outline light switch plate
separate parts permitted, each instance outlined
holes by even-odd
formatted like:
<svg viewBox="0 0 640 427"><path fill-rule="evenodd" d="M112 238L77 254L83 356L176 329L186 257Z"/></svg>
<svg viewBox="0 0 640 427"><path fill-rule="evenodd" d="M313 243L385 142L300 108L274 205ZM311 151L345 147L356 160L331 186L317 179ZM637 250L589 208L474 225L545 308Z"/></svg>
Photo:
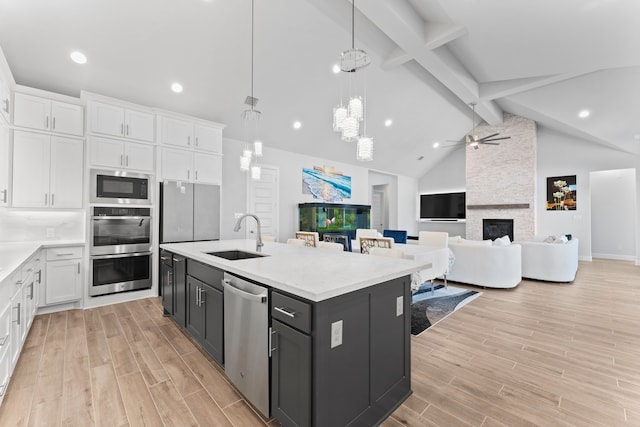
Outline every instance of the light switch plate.
<svg viewBox="0 0 640 427"><path fill-rule="evenodd" d="M343 325L343 321L339 320L331 324L331 348L334 348L338 346L342 345Z"/></svg>
<svg viewBox="0 0 640 427"><path fill-rule="evenodd" d="M403 315L403 311L404 301L403 302L404 297L402 296L398 296L396 300L396 316L398 317Z"/></svg>

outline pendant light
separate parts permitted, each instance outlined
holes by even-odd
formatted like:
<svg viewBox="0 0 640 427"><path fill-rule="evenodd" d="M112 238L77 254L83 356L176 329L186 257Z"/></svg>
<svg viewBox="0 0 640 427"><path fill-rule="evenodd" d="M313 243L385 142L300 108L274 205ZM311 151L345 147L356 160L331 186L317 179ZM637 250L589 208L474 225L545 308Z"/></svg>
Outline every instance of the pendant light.
<svg viewBox="0 0 640 427"><path fill-rule="evenodd" d="M351 48L342 52L340 56L340 71L347 74L348 78L349 98L345 105L342 101L342 89L340 104L333 111L333 130L341 133L341 140L348 142L358 142L357 153L357 159L363 161L372 160L373 146L373 139L365 136L366 122L366 99L365 94L358 94L356 87L356 72L370 64L370 58L364 50L355 48L355 0L352 0L352 39ZM364 87L364 80L362 84Z"/></svg>
<svg viewBox="0 0 640 427"><path fill-rule="evenodd" d="M242 171L250 172L252 179L259 180L261 175L261 170L259 165L257 165L257 158L262 156L263 152L263 143L257 137L258 122L261 117L261 112L255 108L259 100L254 97L254 18L255 0L251 0L251 94L245 98L245 104L250 107L243 111L242 115L246 132L245 137L247 141L240 160L240 167ZM253 140L253 146L249 146L249 140Z"/></svg>

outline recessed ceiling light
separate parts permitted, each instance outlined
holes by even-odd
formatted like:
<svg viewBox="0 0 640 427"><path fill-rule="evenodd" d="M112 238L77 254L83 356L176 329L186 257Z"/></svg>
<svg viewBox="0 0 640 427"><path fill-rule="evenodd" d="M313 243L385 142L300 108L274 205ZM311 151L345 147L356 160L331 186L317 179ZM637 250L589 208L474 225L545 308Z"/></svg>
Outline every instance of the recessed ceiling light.
<svg viewBox="0 0 640 427"><path fill-rule="evenodd" d="M589 117L590 113L590 111L585 109L586 110L581 110L578 115L581 118L585 118Z"/></svg>
<svg viewBox="0 0 640 427"><path fill-rule="evenodd" d="M334 64L332 68L333 73L337 74L340 73L341 70L339 65L338 64Z"/></svg>
<svg viewBox="0 0 640 427"><path fill-rule="evenodd" d="M434 142L433 144L433 148L438 148L440 145L440 143L438 142Z"/></svg>
<svg viewBox="0 0 640 427"><path fill-rule="evenodd" d="M384 123L384 124L386 127L390 127L393 123L393 120L391 119L386 119Z"/></svg>
<svg viewBox="0 0 640 427"><path fill-rule="evenodd" d="M635 140L640 140L640 134L635 134L634 137Z"/></svg>
<svg viewBox="0 0 640 427"><path fill-rule="evenodd" d="M73 51L72 53L71 51L70 57L75 63L80 64L85 64L87 61L87 57L81 52L77 51Z"/></svg>
<svg viewBox="0 0 640 427"><path fill-rule="evenodd" d="M183 91L183 87L180 83L176 82L175 82L171 84L171 90L176 93L180 93Z"/></svg>
<svg viewBox="0 0 640 427"><path fill-rule="evenodd" d="M296 121L294 122L293 123L293 128L296 129L300 129L302 125L300 121Z"/></svg>

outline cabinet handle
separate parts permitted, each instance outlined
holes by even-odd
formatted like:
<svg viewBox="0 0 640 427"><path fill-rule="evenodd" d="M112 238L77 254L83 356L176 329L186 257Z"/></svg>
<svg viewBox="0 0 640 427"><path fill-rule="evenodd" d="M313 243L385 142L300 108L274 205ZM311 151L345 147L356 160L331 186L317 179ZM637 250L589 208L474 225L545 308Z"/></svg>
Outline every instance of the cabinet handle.
<svg viewBox="0 0 640 427"><path fill-rule="evenodd" d="M187 170L187 180L191 179L190 178L190 170Z"/></svg>
<svg viewBox="0 0 640 427"><path fill-rule="evenodd" d="M32 272L33 270L33 268L29 268L25 270L28 272Z"/></svg>
<svg viewBox="0 0 640 427"><path fill-rule="evenodd" d="M47 128L48 130L49 126L49 116L46 116L45 123L45 128Z"/></svg>
<svg viewBox="0 0 640 427"><path fill-rule="evenodd" d="M206 298L203 298L203 296L206 297L206 292L202 287L200 290L200 301L201 305L207 304L206 303Z"/></svg>
<svg viewBox="0 0 640 427"><path fill-rule="evenodd" d="M40 270L42 269L38 270L37 275L38 273L38 281L37 279L38 284L42 284L41 283L42 270Z"/></svg>
<svg viewBox="0 0 640 427"><path fill-rule="evenodd" d="M34 284L32 281L30 284L30 292L29 299L33 300L34 296Z"/></svg>
<svg viewBox="0 0 640 427"><path fill-rule="evenodd" d="M4 109L6 113L9 113L9 99L5 99L4 101L5 105L5 108Z"/></svg>
<svg viewBox="0 0 640 427"><path fill-rule="evenodd" d="M122 155L120 155L120 165L122 166L124 165L123 160L124 156Z"/></svg>
<svg viewBox="0 0 640 427"><path fill-rule="evenodd" d="M0 347L4 346L9 336L8 333L5 337L4 336L0 342Z"/></svg>
<svg viewBox="0 0 640 427"><path fill-rule="evenodd" d="M198 137L195 137L195 146L198 147Z"/></svg>
<svg viewBox="0 0 640 427"><path fill-rule="evenodd" d="M126 127L126 134L128 137L129 133L129 124L127 124Z"/></svg>
<svg viewBox="0 0 640 427"><path fill-rule="evenodd" d="M21 304L22 303L18 302L16 307L13 308L16 309L17 309L18 313L17 320L16 320L12 322L17 323L17 325L20 325L21 323Z"/></svg>
<svg viewBox="0 0 640 427"><path fill-rule="evenodd" d="M198 172L196 169L195 174L195 180L198 180Z"/></svg>
<svg viewBox="0 0 640 427"><path fill-rule="evenodd" d="M54 195L52 192L51 197L51 206L55 205L54 204Z"/></svg>
<svg viewBox="0 0 640 427"><path fill-rule="evenodd" d="M78 262L77 265L77 273L80 274L80 262Z"/></svg>
<svg viewBox="0 0 640 427"><path fill-rule="evenodd" d="M73 253L57 253L56 256L69 256L73 255Z"/></svg>
<svg viewBox="0 0 640 427"><path fill-rule="evenodd" d="M290 311L285 307L279 308L281 307L273 307L274 310L287 316L293 318L295 318L296 312L294 311Z"/></svg>
<svg viewBox="0 0 640 427"><path fill-rule="evenodd" d="M55 122L56 118L54 116L52 119L52 129L56 130L55 129Z"/></svg>
<svg viewBox="0 0 640 427"><path fill-rule="evenodd" d="M126 134L124 132L124 125L125 124L121 123L121 135L122 135Z"/></svg>
<svg viewBox="0 0 640 427"><path fill-rule="evenodd" d="M45 193L44 198L44 205L46 206L48 203L48 195L49 194Z"/></svg>
<svg viewBox="0 0 640 427"><path fill-rule="evenodd" d="M3 196L3 203L7 203L8 190L7 189L3 189L5 190L2 190Z"/></svg>
<svg viewBox="0 0 640 427"><path fill-rule="evenodd" d="M200 287L197 286L196 289L196 306L200 306Z"/></svg>
<svg viewBox="0 0 640 427"><path fill-rule="evenodd" d="M128 155L126 155L125 158L125 166L129 167L128 166Z"/></svg>
<svg viewBox="0 0 640 427"><path fill-rule="evenodd" d="M188 136L188 139L187 144L190 145L190 136Z"/></svg>
<svg viewBox="0 0 640 427"><path fill-rule="evenodd" d="M268 357L272 357L272 352L278 349L276 348L278 347L272 347L273 337L273 336L277 334L277 332L275 329L274 331L272 327L269 327L268 349Z"/></svg>

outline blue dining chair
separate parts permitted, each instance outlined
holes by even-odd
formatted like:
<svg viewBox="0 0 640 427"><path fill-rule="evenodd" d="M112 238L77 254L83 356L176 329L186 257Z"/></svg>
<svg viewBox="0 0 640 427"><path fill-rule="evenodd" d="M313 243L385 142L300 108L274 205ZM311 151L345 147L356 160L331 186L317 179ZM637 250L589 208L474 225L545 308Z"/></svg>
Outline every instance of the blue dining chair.
<svg viewBox="0 0 640 427"><path fill-rule="evenodd" d="M406 244L407 242L407 231L405 230L383 230L383 237L389 237L393 238L395 243Z"/></svg>

